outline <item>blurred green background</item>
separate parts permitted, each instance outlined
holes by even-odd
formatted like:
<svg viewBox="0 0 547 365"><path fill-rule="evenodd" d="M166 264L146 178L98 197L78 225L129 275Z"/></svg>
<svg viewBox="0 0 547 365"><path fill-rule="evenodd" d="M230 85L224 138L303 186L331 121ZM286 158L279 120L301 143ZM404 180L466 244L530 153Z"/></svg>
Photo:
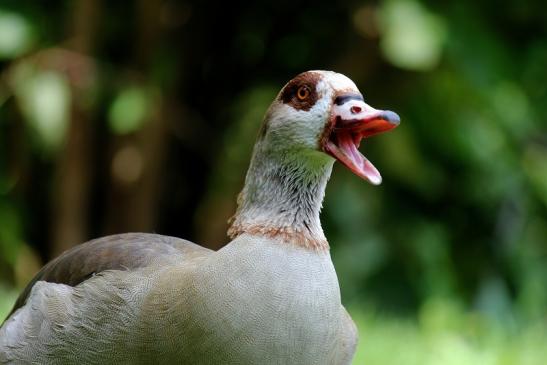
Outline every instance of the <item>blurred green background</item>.
<svg viewBox="0 0 547 365"><path fill-rule="evenodd" d="M384 183L379 187L370 186L337 164L329 185L322 218L340 280L343 299L359 326L361 339L354 364L546 364L547 353L547 12L543 1L445 1L396 0L376 1L277 1L245 2L150 0L115 2L85 0L63 1L3 0L0 5L0 320L6 315L19 291L43 263L71 246L97 236L128 231L156 232L186 238L215 249L226 243L226 221L233 213L257 130L266 108L282 85L296 74L309 69L331 69L345 74L356 82L370 105L399 112L403 124L391 133L367 141L362 148L383 174Z"/></svg>

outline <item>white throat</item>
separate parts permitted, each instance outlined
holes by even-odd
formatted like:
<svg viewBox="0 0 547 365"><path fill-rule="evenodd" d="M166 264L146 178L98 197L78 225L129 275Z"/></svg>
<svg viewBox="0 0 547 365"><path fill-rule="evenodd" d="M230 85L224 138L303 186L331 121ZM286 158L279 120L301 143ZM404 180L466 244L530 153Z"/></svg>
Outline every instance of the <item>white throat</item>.
<svg viewBox="0 0 547 365"><path fill-rule="evenodd" d="M256 143L250 166L246 176L245 185L238 198L238 208L228 233L233 238L243 233L266 236L272 238L278 238L289 243L310 248L322 250L328 249L328 245L321 226L319 216L327 182L330 176L334 160L325 154L318 151L302 151L280 150L272 146L266 138L262 138Z"/></svg>

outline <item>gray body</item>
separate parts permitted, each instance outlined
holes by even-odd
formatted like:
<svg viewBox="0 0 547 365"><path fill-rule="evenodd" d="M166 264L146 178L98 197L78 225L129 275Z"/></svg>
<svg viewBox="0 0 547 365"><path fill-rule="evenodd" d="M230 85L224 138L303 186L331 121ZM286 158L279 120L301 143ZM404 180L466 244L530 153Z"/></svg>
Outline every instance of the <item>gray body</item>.
<svg viewBox="0 0 547 365"><path fill-rule="evenodd" d="M356 329L341 304L337 278L328 251L318 253L298 247L290 247L274 240L242 235L216 253L186 241L170 237L148 234L128 234L104 238L105 242L130 244L132 239L137 245L144 241L152 245L166 245L175 249L165 249L163 254L151 254L140 258L146 266L124 270L107 270L91 277L74 287L41 281L35 283L25 305L16 310L0 329L0 362L8 364L300 364L349 364L353 354L356 341Z"/></svg>

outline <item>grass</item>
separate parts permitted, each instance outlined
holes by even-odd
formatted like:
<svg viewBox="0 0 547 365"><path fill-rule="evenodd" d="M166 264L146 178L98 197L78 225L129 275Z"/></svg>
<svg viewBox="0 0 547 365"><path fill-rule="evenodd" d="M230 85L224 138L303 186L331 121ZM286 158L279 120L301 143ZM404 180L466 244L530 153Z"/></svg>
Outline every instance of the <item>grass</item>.
<svg viewBox="0 0 547 365"><path fill-rule="evenodd" d="M417 318L401 319L383 316L370 310L353 307L350 311L359 329L360 339L353 365L438 365L541 365L547 363L547 322L544 321L526 326L490 319L478 313L459 310L453 304L440 302L426 305Z"/></svg>

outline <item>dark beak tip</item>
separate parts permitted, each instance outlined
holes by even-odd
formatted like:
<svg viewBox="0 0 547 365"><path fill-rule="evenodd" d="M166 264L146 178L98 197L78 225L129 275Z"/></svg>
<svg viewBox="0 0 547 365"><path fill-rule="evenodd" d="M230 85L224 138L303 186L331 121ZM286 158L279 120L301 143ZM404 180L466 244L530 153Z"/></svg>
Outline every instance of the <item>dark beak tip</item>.
<svg viewBox="0 0 547 365"><path fill-rule="evenodd" d="M389 110L387 111L382 112L381 117L383 119L394 125L399 125L400 123L400 117L394 112Z"/></svg>

